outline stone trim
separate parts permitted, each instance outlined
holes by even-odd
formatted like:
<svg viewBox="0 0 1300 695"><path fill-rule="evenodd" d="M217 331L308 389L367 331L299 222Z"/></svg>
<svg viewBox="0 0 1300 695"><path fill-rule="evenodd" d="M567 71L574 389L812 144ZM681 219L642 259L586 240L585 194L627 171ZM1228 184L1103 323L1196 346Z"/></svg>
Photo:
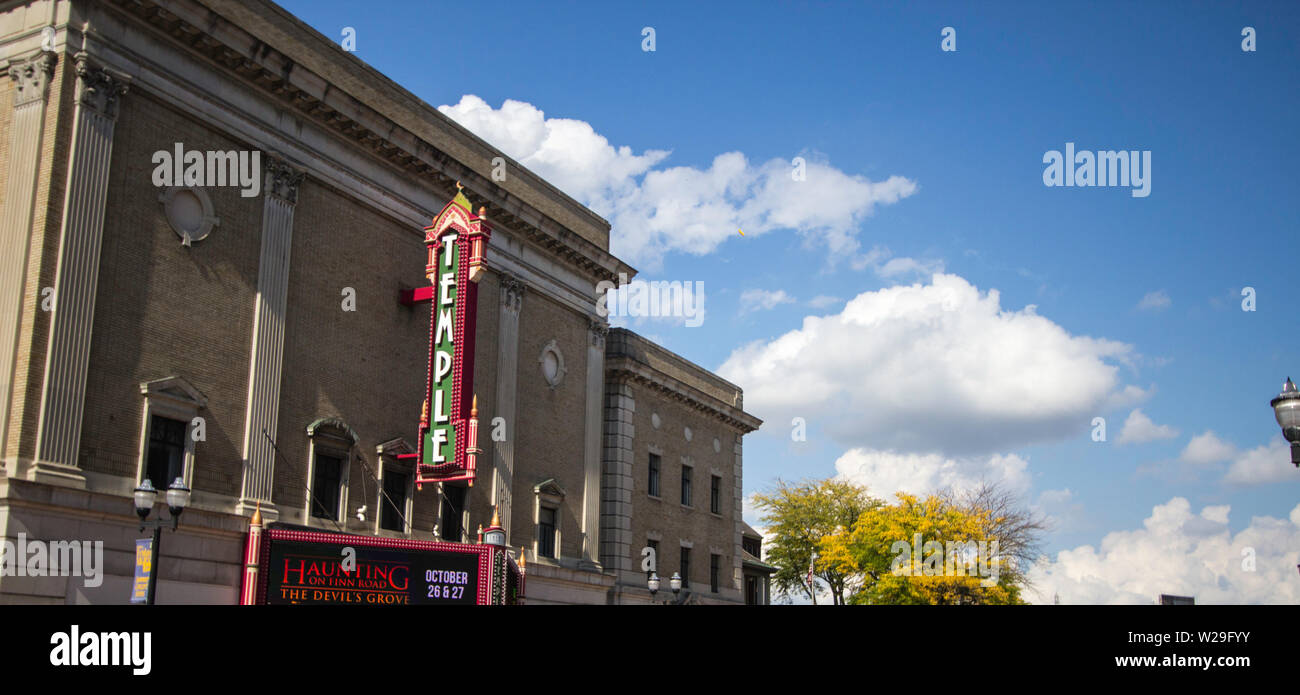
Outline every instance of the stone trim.
<svg viewBox="0 0 1300 695"><path fill-rule="evenodd" d="M127 79L92 62L84 51L75 55L77 105L75 109L55 282L55 301L51 319L36 445L36 461L29 479L84 487L85 479L78 464L87 377L113 137L118 101L127 90Z"/></svg>
<svg viewBox="0 0 1300 695"><path fill-rule="evenodd" d="M267 435L275 436L277 432L287 296L295 203L304 176L288 162L271 154L265 163L264 202L257 292L254 302L253 336L250 350L248 388L243 448L244 470L240 508L249 511L260 504L264 515L274 513L273 488L275 449Z"/></svg>

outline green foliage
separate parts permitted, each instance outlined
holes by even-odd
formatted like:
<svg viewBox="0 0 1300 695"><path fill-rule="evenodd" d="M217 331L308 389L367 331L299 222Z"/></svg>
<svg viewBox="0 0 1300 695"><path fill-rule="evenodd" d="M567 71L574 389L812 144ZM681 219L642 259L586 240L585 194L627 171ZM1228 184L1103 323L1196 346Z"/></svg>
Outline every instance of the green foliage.
<svg viewBox="0 0 1300 695"><path fill-rule="evenodd" d="M778 480L775 489L769 494L754 494L754 503L763 513L762 519L770 537L766 544L767 561L779 568L772 578L776 591L781 594L802 594L816 602L816 597L805 582L812 554L818 549L821 539L840 530L849 528L862 513L882 503L870 496L865 488L846 481L829 479L820 481L803 481L792 484ZM835 603L842 605L846 591L852 589L854 577L833 566L819 565L813 574L829 586Z"/></svg>

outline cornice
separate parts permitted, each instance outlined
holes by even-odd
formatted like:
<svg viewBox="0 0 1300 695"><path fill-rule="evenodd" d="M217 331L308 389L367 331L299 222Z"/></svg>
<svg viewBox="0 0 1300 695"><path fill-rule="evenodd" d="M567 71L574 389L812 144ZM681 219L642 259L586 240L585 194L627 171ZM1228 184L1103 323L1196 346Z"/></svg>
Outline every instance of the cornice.
<svg viewBox="0 0 1300 695"><path fill-rule="evenodd" d="M161 34L289 108L412 177L425 181L440 191L449 191L458 180L486 207L494 228L501 228L536 245L592 279L617 281L620 272L632 276L636 271L604 249L565 226L413 132L218 14L214 9L190 0L159 2L152 0L107 0L106 5ZM578 207L604 227L607 238L609 224L517 164L512 169L515 175L536 179L534 187L564 207ZM490 147L407 92L407 100L419 103L431 113L415 115L473 138L480 147ZM349 55L346 60L361 63Z"/></svg>

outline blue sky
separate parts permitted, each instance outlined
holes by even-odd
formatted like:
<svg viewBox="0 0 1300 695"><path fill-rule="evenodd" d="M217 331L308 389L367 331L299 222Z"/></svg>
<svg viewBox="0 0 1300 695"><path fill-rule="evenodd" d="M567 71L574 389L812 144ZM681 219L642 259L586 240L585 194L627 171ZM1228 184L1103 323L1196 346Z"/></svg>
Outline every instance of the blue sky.
<svg viewBox="0 0 1300 695"><path fill-rule="evenodd" d="M1042 581L1067 602L1134 601L1161 591L1194 593L1211 602L1300 602L1295 569L1300 533L1300 472L1290 466L1268 404L1287 375L1300 376L1300 331L1294 307L1300 197L1295 196L1300 7L1293 3L472 3L358 3L297 0L280 3L329 38L356 29L356 55L434 106L448 106L453 117L612 220L614 250L650 279L704 282L707 319L696 328L671 320L635 320L630 326L707 368L749 377L746 406L769 423L746 441L746 492L764 488L777 478L833 476L837 460L854 448L881 465L920 466L889 479L944 480L916 456L968 477L1006 469L1007 456L1025 464L1012 486L1055 519ZM786 375L761 372L754 360L782 363L772 341L799 329L846 347L866 339L871 361L854 366L852 354L830 360L831 403L807 407L807 442L791 442L791 409L762 394ZM1081 150L1151 151L1150 196L1137 199L1125 188L1045 187L1043 155L1069 142ZM972 398L949 415L929 418L922 408L902 426L885 414L850 415L916 390L917 402L938 406L935 393L977 371L992 393L1022 376L1057 394L1023 410ZM997 292L996 311L964 298L950 314L899 313L891 297L933 298L937 270L956 279L945 286ZM856 296L872 317L892 305L891 324L838 333L804 324L806 316L837 317ZM638 212L671 204L677 191L691 192L707 229L648 224ZM953 353L1007 355L1008 341L1044 361L1007 372L970 370ZM817 167L776 203L764 196L795 156ZM1119 443L1122 428L1135 410L1153 421L1145 441ZM997 429L988 438L918 441L954 426ZM510 124L558 126L541 136L555 152L536 151ZM611 151L584 164L571 145L604 137ZM743 173L727 179L715 157L743 153ZM942 27L956 29L956 52L940 51ZM589 124L592 133L561 132L557 118ZM1094 415L1107 421L1107 442L1092 441ZM1242 51L1242 27L1254 27L1258 50ZM1238 567L1245 547L1257 554L1259 566L1248 572ZM1257 311L1242 311L1242 287L1254 287ZM628 163L631 174L602 177L609 162ZM700 188L718 180L740 183L713 196ZM655 28L655 51L642 51L642 27ZM1156 568L1135 572L1125 546ZM483 100L473 118L465 94ZM873 436L906 429L911 439ZM1039 352L1035 340L1061 337ZM932 339L936 364L923 360ZM506 99L527 105L508 113Z"/></svg>

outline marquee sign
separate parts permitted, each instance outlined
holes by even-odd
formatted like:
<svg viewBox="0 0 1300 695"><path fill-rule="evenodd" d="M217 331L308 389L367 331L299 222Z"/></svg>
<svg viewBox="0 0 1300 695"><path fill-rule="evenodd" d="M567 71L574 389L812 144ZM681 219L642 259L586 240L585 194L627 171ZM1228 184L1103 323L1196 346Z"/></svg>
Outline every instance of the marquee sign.
<svg viewBox="0 0 1300 695"><path fill-rule="evenodd" d="M486 225L483 207L476 216L457 182L458 193L425 229L425 242L428 247L426 274L431 287L406 294L406 302L431 301L429 354L424 401L420 418L417 453L398 457L416 459L416 485L420 490L426 482L474 481L477 458L477 408L473 385L478 283L486 267L485 250L492 230Z"/></svg>
<svg viewBox="0 0 1300 695"><path fill-rule="evenodd" d="M294 528L273 526L258 535L258 572L251 576L260 577L252 603L269 604L420 605L482 605L518 603L522 596L523 573L502 547L483 544L465 544L298 530Z"/></svg>

